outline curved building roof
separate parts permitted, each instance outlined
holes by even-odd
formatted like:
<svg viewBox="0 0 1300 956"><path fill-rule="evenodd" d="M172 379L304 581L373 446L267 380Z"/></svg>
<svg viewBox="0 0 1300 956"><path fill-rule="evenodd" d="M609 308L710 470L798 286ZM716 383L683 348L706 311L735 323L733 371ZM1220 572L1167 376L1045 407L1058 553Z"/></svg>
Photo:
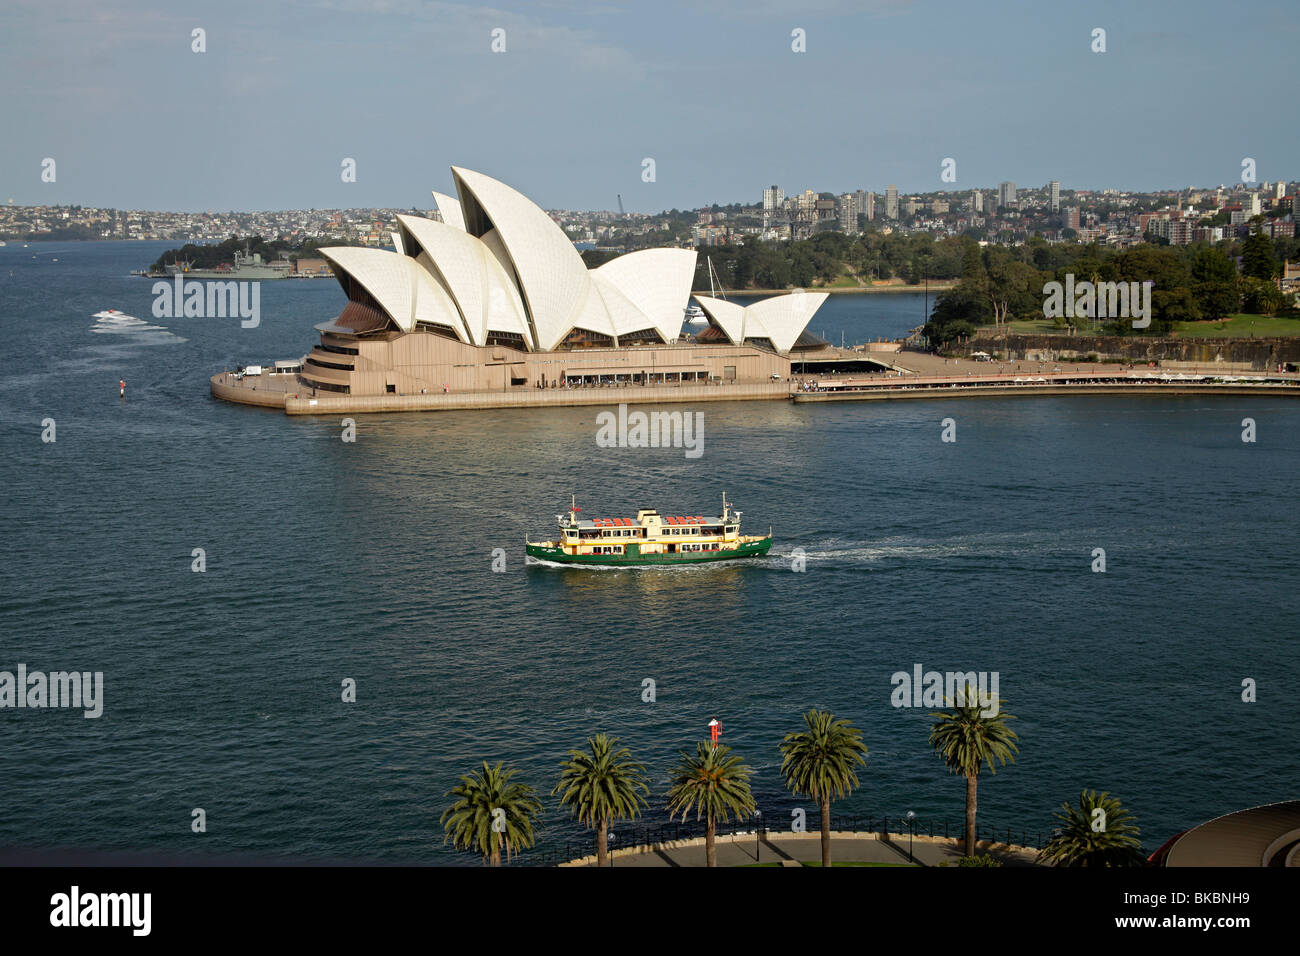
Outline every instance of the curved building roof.
<svg viewBox="0 0 1300 956"><path fill-rule="evenodd" d="M744 336L744 322L745 308L739 304L711 297L696 295L695 300L713 323L722 330L732 344L742 344Z"/></svg>
<svg viewBox="0 0 1300 956"><path fill-rule="evenodd" d="M1164 862L1169 867L1199 866L1274 867L1300 867L1300 801L1288 801L1233 812L1204 823L1177 837L1167 851Z"/></svg>
<svg viewBox="0 0 1300 956"><path fill-rule="evenodd" d="M438 278L452 299L468 331L468 340L474 344L485 345L488 331L522 333L527 331L522 302L513 282L488 245L454 226L420 217L399 214L398 221L421 251L415 260ZM407 253L415 254L414 246Z"/></svg>
<svg viewBox="0 0 1300 956"><path fill-rule="evenodd" d="M577 326L590 291L591 280L581 256L559 226L539 207L515 190L496 180L474 171L452 167L466 215L466 228L471 234L482 235L494 226L513 266L534 335L534 347L543 351L555 348L572 328Z"/></svg>
<svg viewBox="0 0 1300 956"><path fill-rule="evenodd" d="M825 292L811 293L799 290L788 294L770 297L746 306L711 297L696 295L695 299L709 318L719 327L733 344L743 344L745 339L767 338L778 352L788 352L798 339L815 313L830 295Z"/></svg>
<svg viewBox="0 0 1300 956"><path fill-rule="evenodd" d="M606 291L611 287L628 300L642 316L642 320L622 320L616 314L614 324L619 335L648 328L655 328L666 343L676 342L683 326L685 303L689 300L697 256L695 251L669 248L639 250L616 258L591 271L591 275L602 289L602 296L609 298Z"/></svg>
<svg viewBox="0 0 1300 956"><path fill-rule="evenodd" d="M434 191L432 193L443 222L448 225L463 231L465 230L465 223L463 213L459 202L453 197Z"/></svg>
<svg viewBox="0 0 1300 956"><path fill-rule="evenodd" d="M348 279L354 280L363 287L401 331L411 331L419 320L451 327L463 341L466 337L463 324L455 305L448 293L425 268L406 255L381 249L350 247L329 247L318 251L333 264L336 276L346 289Z"/></svg>
<svg viewBox="0 0 1300 956"><path fill-rule="evenodd" d="M696 252L669 248L643 250L618 257L591 271L562 229L540 207L506 184L470 169L451 168L459 199L434 192L443 221L408 215L399 216L399 232L394 235L395 252L351 247L322 250L353 300L384 310L397 328L410 331L420 321L451 327L459 339L485 346L495 333L522 348L550 351L560 346L575 330L615 339L633 334L670 343L678 341L695 271ZM764 300L747 307L708 297L696 297L715 325L736 345L752 337L768 339L779 352L789 350L827 294L798 293Z"/></svg>

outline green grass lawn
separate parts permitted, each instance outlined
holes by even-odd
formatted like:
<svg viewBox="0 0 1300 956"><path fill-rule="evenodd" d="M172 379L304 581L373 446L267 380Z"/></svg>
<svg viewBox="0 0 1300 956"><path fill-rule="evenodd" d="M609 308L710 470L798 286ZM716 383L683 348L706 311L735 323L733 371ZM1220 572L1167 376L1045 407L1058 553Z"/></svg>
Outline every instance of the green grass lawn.
<svg viewBox="0 0 1300 956"><path fill-rule="evenodd" d="M1216 338L1283 337L1300 335L1300 318L1279 316L1272 317L1243 314L1236 314L1222 320L1206 322L1180 322L1174 327L1180 337L1191 338Z"/></svg>

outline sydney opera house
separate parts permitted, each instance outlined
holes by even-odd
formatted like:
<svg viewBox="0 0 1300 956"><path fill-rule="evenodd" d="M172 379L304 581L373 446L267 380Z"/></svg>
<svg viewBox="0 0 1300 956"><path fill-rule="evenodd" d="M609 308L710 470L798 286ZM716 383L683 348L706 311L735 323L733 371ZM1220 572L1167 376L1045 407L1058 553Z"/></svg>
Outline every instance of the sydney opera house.
<svg viewBox="0 0 1300 956"><path fill-rule="evenodd" d="M321 340L302 361L298 382L317 394L373 395L505 390L615 381L639 385L758 381L789 374L791 352L824 344L804 331L826 294L795 292L743 305L710 297L696 297L709 323L694 334L683 334L683 322L695 275L697 255L692 249L660 248L627 253L590 270L566 234L544 210L510 187L479 172L452 167L457 197L434 193L441 220L401 215L392 250L338 246L322 250L348 299L338 317L316 326Z"/></svg>

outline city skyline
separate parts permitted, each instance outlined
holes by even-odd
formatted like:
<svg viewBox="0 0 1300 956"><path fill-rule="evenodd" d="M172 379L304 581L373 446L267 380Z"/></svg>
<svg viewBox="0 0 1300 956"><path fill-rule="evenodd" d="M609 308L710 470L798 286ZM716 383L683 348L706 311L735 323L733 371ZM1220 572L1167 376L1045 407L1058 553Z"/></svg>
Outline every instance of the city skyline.
<svg viewBox="0 0 1300 956"><path fill-rule="evenodd" d="M0 196L18 203L188 210L422 207L451 186L445 167L464 163L516 184L551 209L625 209L642 213L753 201L736 183L817 182L835 194L894 183L901 194L986 189L1001 181L1142 192L1236 184L1245 159L1254 160L1258 182L1283 178L1300 142L1292 124L1258 122L1223 77L1224 64L1249 63L1260 90L1286 89L1286 66L1300 23L1281 3L1258 2L1236 9L1242 29L1222 30L1221 9L1207 3L1180 4L1173 29L1165 12L1104 3L1084 14L1003 3L973 11L952 3L924 6L902 2L739 5L719 0L647 10L618 4L507 5L487 12L461 4L339 0L325 7L290 4L270 10L239 2L195 14L139 0L108 10L87 6L57 16L35 3L18 3L0 13L1 76L12 95L1 109ZM1127 112L1106 105L1134 103L1137 89L1147 107ZM356 182L343 182L341 165L355 160ZM944 159L955 159L955 180L941 180ZM46 159L56 161L54 182L41 181ZM194 29L203 29L203 52L192 52ZM1106 51L1092 52L1102 28Z"/></svg>

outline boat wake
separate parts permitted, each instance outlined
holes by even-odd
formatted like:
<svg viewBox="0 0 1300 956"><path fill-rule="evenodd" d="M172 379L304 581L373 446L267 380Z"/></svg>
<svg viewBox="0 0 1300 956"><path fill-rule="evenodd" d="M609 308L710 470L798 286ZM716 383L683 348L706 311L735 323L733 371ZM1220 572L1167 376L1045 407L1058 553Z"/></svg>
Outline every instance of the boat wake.
<svg viewBox="0 0 1300 956"><path fill-rule="evenodd" d="M144 320L110 308L92 315L96 322L89 331L96 334L113 334L134 336L148 344L179 343L187 340L160 326L151 324Z"/></svg>
<svg viewBox="0 0 1300 956"><path fill-rule="evenodd" d="M769 554L766 563L788 565L796 555L794 548L798 547L807 561L838 566L898 562L913 563L918 562L1002 559L1012 561L1046 554L1054 550L1053 545L1040 536L1029 534L990 536L970 536L953 539L924 541L910 538L888 538L869 543L832 538L804 543L789 543L784 547Z"/></svg>

